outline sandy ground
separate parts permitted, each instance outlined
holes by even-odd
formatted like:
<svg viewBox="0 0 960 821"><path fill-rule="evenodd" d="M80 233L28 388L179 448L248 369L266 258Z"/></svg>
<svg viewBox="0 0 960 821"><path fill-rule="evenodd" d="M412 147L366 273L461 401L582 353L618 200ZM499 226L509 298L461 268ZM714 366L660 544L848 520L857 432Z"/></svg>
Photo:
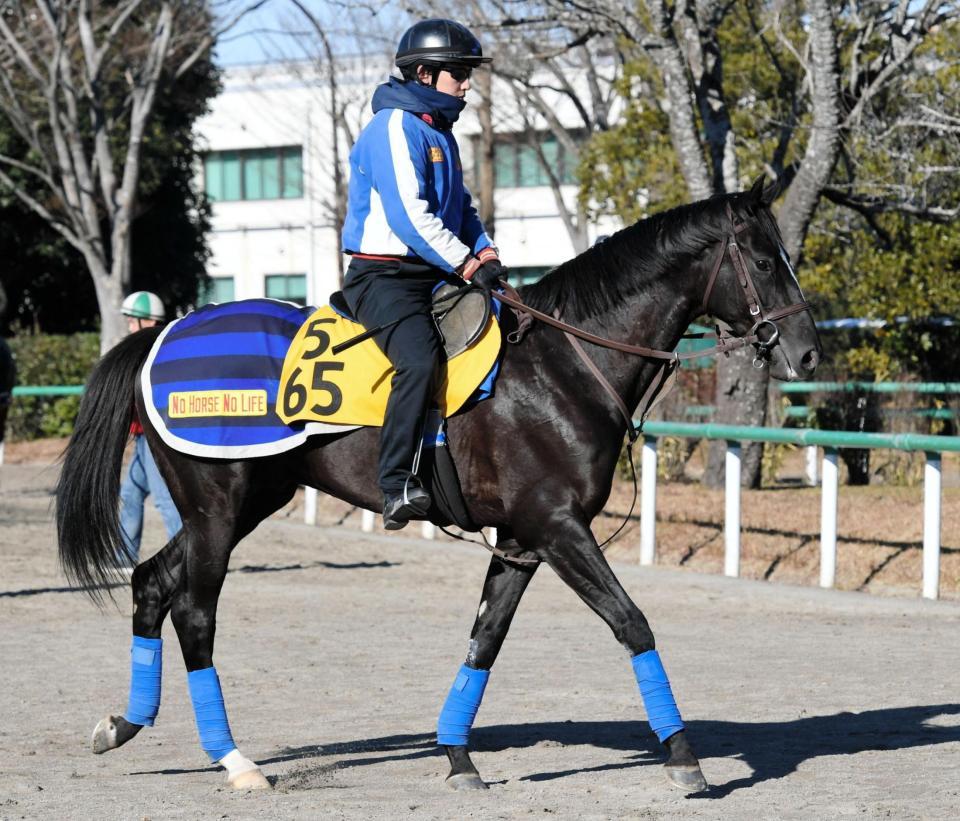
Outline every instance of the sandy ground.
<svg viewBox="0 0 960 821"><path fill-rule="evenodd" d="M660 768L661 753L646 724L627 659L606 628L548 569L540 571L527 594L493 674L473 735L476 762L492 789L482 794L455 794L442 784L447 765L432 744L435 717L464 654L487 560L480 548L419 540L410 528L399 536L365 535L352 526L305 528L293 508L265 523L237 549L220 605L217 660L236 738L246 755L259 761L277 788L269 793L234 793L208 764L198 745L174 632L167 625L164 701L157 724L121 749L100 757L89 753L89 732L104 712L123 710L128 677L129 603L122 589L119 608L99 613L83 595L67 589L56 565L50 506L55 469L7 464L0 476L0 819L37 818L518 818L954 818L960 814L960 659L956 653L960 603L835 591L615 563L619 577L650 619L711 790L689 798L668 787ZM159 546L160 518L150 512L148 550Z"/></svg>

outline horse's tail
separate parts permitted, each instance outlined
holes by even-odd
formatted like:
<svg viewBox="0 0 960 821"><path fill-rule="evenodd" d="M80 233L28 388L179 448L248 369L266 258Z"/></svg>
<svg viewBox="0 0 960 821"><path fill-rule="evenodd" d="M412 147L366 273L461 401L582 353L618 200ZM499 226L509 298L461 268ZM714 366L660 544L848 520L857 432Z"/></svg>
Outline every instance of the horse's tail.
<svg viewBox="0 0 960 821"><path fill-rule="evenodd" d="M128 440L134 405L136 376L160 332L160 328L148 328L126 337L99 361L88 380L72 435L63 456L63 465L56 491L56 513L60 562L68 578L73 584L86 590L97 603L103 603L101 589L115 581L125 556L119 525L119 492L124 450Z"/></svg>

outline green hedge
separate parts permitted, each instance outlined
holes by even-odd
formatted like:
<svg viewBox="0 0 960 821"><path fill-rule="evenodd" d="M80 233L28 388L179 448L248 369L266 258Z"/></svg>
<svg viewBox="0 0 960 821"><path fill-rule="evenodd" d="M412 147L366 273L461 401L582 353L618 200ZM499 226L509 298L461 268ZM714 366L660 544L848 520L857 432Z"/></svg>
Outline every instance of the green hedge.
<svg viewBox="0 0 960 821"><path fill-rule="evenodd" d="M94 365L99 358L99 335L95 333L80 333L71 335L22 335L8 339L17 363L17 384L23 386L72 385L85 383ZM26 440L70 435L79 408L80 396L49 397L21 397L14 398L8 417L7 438L11 440Z"/></svg>

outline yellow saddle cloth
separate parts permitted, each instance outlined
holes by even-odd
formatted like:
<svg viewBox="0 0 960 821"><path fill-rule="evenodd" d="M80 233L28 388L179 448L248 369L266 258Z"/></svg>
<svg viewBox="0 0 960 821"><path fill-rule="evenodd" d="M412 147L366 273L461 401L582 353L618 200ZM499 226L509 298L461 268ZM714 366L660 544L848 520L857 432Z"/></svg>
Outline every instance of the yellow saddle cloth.
<svg viewBox="0 0 960 821"><path fill-rule="evenodd" d="M364 332L363 326L345 318L328 306L317 309L298 331L285 356L276 403L276 413L283 422L319 422L349 426L382 426L394 369L372 338L334 355L331 348ZM448 417L459 410L486 378L497 361L501 345L501 333L495 317L492 312L487 326L471 346L447 362L437 401L443 416Z"/></svg>

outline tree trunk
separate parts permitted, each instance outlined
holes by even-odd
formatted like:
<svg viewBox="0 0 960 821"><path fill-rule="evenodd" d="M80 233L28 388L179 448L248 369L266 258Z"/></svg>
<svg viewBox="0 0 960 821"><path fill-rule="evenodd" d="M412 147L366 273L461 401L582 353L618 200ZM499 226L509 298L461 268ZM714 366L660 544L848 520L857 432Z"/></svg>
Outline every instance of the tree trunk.
<svg viewBox="0 0 960 821"><path fill-rule="evenodd" d="M480 136L478 144L478 190L477 210L487 233L491 239L495 239L495 205L494 192L495 186L494 163L494 132L491 95L492 75L490 71L479 71L474 76L474 82L481 99L478 114L480 129Z"/></svg>
<svg viewBox="0 0 960 821"><path fill-rule="evenodd" d="M769 368L758 369L753 367L754 352L751 347L732 352L728 358L721 358L718 368L715 405L717 409L712 421L723 424L754 426L763 425L766 417ZM710 487L720 487L724 485L726 443L718 440L710 443L707 465L702 482ZM747 487L759 487L761 477L762 443L748 443L742 453L742 484Z"/></svg>
<svg viewBox="0 0 960 821"><path fill-rule="evenodd" d="M790 185L781 212L780 225L786 249L796 263L800 262L804 240L822 191L829 181L840 149L840 125L841 117L838 58L838 51L830 6L826 0L810 0L810 68L812 87L813 120L810 138L797 174Z"/></svg>
<svg viewBox="0 0 960 821"><path fill-rule="evenodd" d="M88 258L87 263L93 278L101 317L100 340L100 351L102 356L118 343L128 333L126 323L122 314L122 305L125 294L121 285L117 278L110 276L104 269L96 270L100 267L97 261L92 261Z"/></svg>
<svg viewBox="0 0 960 821"><path fill-rule="evenodd" d="M671 139L687 188L694 200L705 199L714 193L704 156L694 109L688 68L672 27L673 9L660 0L647 0L646 6L650 15L652 31L657 40L655 49L648 46L648 54L655 63L662 79L669 108L669 124Z"/></svg>

